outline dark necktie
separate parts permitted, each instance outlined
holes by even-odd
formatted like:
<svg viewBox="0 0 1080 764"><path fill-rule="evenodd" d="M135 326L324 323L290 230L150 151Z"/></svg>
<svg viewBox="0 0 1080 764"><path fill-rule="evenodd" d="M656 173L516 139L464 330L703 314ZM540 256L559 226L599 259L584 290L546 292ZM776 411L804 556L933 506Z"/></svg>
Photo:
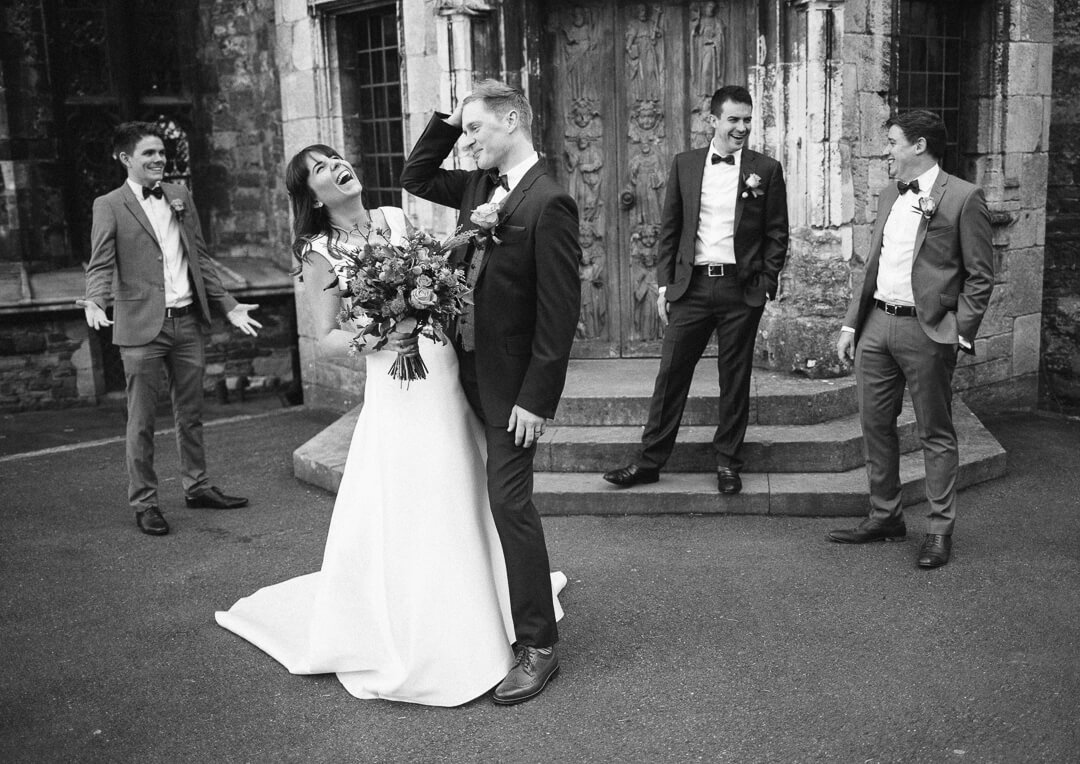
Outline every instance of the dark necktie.
<svg viewBox="0 0 1080 764"><path fill-rule="evenodd" d="M920 190L917 178L909 183L902 181L897 181L897 187L898 191L901 195L905 193L909 190L917 194L918 194Z"/></svg>
<svg viewBox="0 0 1080 764"><path fill-rule="evenodd" d="M143 186L142 191L143 199L153 196L159 199L163 198L163 190L160 185L152 188Z"/></svg>
<svg viewBox="0 0 1080 764"><path fill-rule="evenodd" d="M722 156L717 154L712 154L711 159L712 164L722 163L726 163L730 165L734 166L735 163L733 155Z"/></svg>

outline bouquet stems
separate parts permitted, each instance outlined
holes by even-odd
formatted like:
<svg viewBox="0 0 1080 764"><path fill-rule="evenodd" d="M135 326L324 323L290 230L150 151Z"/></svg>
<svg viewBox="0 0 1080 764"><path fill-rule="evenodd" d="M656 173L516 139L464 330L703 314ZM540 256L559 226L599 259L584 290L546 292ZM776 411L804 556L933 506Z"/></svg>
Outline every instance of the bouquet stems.
<svg viewBox="0 0 1080 764"><path fill-rule="evenodd" d="M389 376L400 381L407 388L412 381L426 379L428 371L417 346L407 352L399 352L388 372Z"/></svg>

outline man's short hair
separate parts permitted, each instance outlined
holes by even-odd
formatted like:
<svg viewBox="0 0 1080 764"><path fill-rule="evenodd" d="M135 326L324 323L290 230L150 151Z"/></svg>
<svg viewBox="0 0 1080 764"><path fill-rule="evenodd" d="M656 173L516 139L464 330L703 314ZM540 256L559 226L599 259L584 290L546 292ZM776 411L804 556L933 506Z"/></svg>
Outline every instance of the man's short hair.
<svg viewBox="0 0 1080 764"><path fill-rule="evenodd" d="M730 102L747 105L753 108L753 101L751 95L748 90L744 87L736 85L726 85L715 91L710 102L710 113L717 117L721 116L723 103Z"/></svg>
<svg viewBox="0 0 1080 764"><path fill-rule="evenodd" d="M886 129L895 126L899 127L905 138L909 143L914 144L921 138L925 139L928 153L936 160L940 161L944 155L947 142L947 131L945 123L938 114L925 110L912 110L895 114L886 122Z"/></svg>
<svg viewBox="0 0 1080 764"><path fill-rule="evenodd" d="M464 99L463 106L475 101L482 101L487 109L500 116L504 116L511 111L517 111L520 123L523 129L531 136L532 118L533 114L531 106L521 91L497 80L489 79L477 83L472 92Z"/></svg>
<svg viewBox="0 0 1080 764"><path fill-rule="evenodd" d="M154 123L138 121L133 121L120 124L115 128L112 143L112 157L118 160L121 153L131 154L139 141L143 138L149 136L158 137L164 141L164 135L160 128Z"/></svg>

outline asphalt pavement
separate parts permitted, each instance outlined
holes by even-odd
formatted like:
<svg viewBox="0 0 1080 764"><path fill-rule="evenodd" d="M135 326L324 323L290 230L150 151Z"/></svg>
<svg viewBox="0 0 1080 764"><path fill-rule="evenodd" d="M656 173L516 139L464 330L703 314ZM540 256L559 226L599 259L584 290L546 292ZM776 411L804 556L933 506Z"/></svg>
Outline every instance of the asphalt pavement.
<svg viewBox="0 0 1080 764"><path fill-rule="evenodd" d="M748 516L546 517L552 565L568 574L559 674L539 698L517 707L497 707L486 697L452 710L351 698L332 676L294 677L256 648L216 625L212 614L262 586L318 569L334 496L294 479L290 453L334 418L330 413L265 402L217 410L205 430L213 482L228 492L251 496L251 507L227 512L184 509L172 437L165 431L157 439L162 508L174 531L160 539L139 534L125 503L122 421L71 410L0 417L0 734L0 761L16 762L1077 762L1080 752L1080 421L1032 414L1007 415L985 422L1008 451L1009 475L961 493L953 561L937 571L915 568L926 505L909 508L907 542L850 547L826 542L826 531L851 520Z"/></svg>

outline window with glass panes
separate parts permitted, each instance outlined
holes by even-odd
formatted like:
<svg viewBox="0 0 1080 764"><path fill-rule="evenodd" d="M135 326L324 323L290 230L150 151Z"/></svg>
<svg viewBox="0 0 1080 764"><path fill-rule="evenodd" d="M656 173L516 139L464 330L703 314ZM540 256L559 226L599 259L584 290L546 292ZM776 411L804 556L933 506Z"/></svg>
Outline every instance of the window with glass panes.
<svg viewBox="0 0 1080 764"><path fill-rule="evenodd" d="M401 196L399 181L404 159L401 75L396 4L390 3L339 16L336 23L341 97L346 145L344 149L347 159L357 163L370 205L399 205Z"/></svg>
<svg viewBox="0 0 1080 764"><path fill-rule="evenodd" d="M965 14L971 14L970 4L953 0L900 0L898 7L894 96L899 110L923 109L937 113L944 121L948 135L946 151L941 163L946 172L955 173L959 171L958 147L961 142L961 109L962 51L965 40Z"/></svg>

